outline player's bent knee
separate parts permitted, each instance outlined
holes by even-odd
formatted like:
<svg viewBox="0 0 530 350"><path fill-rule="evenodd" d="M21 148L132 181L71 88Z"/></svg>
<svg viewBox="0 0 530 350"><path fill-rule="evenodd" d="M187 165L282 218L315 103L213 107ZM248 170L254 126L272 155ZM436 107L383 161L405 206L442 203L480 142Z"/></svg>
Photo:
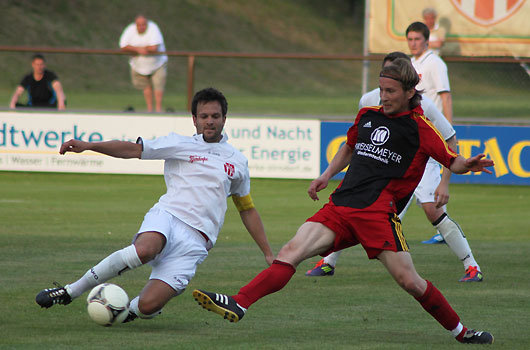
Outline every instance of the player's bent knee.
<svg viewBox="0 0 530 350"><path fill-rule="evenodd" d="M139 316L140 318L149 319L154 317L160 314L162 309L165 304L166 303L161 303L154 300L149 301L142 298L141 297L138 303L138 309L140 312Z"/></svg>

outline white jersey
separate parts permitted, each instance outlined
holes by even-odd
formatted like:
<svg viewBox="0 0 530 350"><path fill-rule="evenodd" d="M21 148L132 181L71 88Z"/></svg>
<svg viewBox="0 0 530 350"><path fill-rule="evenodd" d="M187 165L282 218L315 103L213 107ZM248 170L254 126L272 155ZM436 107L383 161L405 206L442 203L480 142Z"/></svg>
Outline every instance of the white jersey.
<svg viewBox="0 0 530 350"><path fill-rule="evenodd" d="M147 28L145 32L141 34L138 33L135 23L132 23L127 26L120 37L119 44L120 48L128 46L143 47L147 46L158 45L158 51L162 52L166 51L162 34L157 24L151 21L148 21ZM134 71L142 75L150 75L164 64L168 59L167 55L137 55L129 58L129 63Z"/></svg>
<svg viewBox="0 0 530 350"><path fill-rule="evenodd" d="M425 95L422 95L421 106L424 112L424 114L435 126L440 132L443 138L447 140L454 136L456 133L453 127L439 109L437 109L433 102L430 98ZM377 88L363 95L359 101L359 109L370 106L376 106L380 105L380 90L381 89Z"/></svg>
<svg viewBox="0 0 530 350"><path fill-rule="evenodd" d="M225 133L219 143L208 143L204 141L202 134L189 137L172 133L166 136L150 140L139 138L138 143L143 144L141 159L164 159L164 177L167 188L166 194L162 195L157 205L161 207L188 225L206 234L214 245L224 221L225 214L227 207L227 197L232 195L245 196L250 193L250 179L247 159L242 153L226 142L228 138Z"/></svg>
<svg viewBox="0 0 530 350"><path fill-rule="evenodd" d="M450 92L450 88L447 67L443 60L431 50L427 50L417 59L413 56L411 60L414 67L420 78L420 82L416 87L417 90L424 90L424 94L434 101L436 107L441 111L443 111L443 107L442 100L438 93L445 92Z"/></svg>

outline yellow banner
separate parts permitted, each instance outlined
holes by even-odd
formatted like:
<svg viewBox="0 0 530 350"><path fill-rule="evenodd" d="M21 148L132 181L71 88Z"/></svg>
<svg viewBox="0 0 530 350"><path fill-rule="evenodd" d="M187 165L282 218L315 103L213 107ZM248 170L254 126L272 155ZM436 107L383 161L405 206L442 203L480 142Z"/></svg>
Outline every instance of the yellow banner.
<svg viewBox="0 0 530 350"><path fill-rule="evenodd" d="M384 54L394 51L409 52L406 41L405 32L409 24L416 21L423 22L422 11L426 8L434 8L438 15L437 21L440 28L445 31L445 43L441 51L441 55L484 56L503 56L530 57L530 0L433 0L370 0L369 49L370 53Z"/></svg>

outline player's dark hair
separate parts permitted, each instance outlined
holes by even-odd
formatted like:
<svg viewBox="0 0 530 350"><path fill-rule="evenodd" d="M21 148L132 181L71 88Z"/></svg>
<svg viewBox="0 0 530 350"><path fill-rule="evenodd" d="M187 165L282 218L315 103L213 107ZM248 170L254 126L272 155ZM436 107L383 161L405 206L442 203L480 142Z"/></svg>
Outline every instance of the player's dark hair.
<svg viewBox="0 0 530 350"><path fill-rule="evenodd" d="M421 33L424 37L426 41L428 41L430 36L430 31L428 27L424 23L420 22L414 22L408 26L406 30L406 35L407 37L409 32L417 32Z"/></svg>
<svg viewBox="0 0 530 350"><path fill-rule="evenodd" d="M39 53L37 53L33 55L31 60L32 62L36 59L40 59L44 61L45 63L46 61L43 55Z"/></svg>
<svg viewBox="0 0 530 350"><path fill-rule="evenodd" d="M386 55L382 63L382 67L384 67L387 62L392 62L396 60L398 58L402 58L410 61L410 57L406 54L402 52L396 51L394 52L392 52Z"/></svg>
<svg viewBox="0 0 530 350"><path fill-rule="evenodd" d="M411 63L410 59L397 58L389 65L383 67L380 73L380 77L384 77L388 78L393 79L399 82L404 90L407 91L414 88L415 93L413 97L409 100L409 108L412 109L416 107L420 104L421 100L421 93L415 89L416 85L419 83L420 79L417 73Z"/></svg>
<svg viewBox="0 0 530 350"><path fill-rule="evenodd" d="M192 115L196 117L197 111L197 105L200 103L205 103L213 101L217 101L221 104L222 112L223 116L226 116L228 107L227 101L224 95L218 90L212 87L211 87L200 90L196 93L193 98L191 108Z"/></svg>

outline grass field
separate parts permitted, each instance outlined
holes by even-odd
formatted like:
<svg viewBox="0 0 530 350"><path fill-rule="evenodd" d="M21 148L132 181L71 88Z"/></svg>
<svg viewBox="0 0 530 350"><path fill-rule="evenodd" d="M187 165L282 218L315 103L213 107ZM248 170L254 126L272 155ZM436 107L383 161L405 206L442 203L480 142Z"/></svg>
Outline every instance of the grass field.
<svg viewBox="0 0 530 350"><path fill-rule="evenodd" d="M378 262L367 260L361 248L352 248L342 255L334 277L308 278L302 275L318 258L304 262L287 287L255 304L240 323L230 324L216 315L202 310L191 297L194 287L233 294L265 266L262 256L244 229L235 210L231 206L217 244L206 261L199 268L187 291L167 305L162 315L151 321L138 320L129 324L108 328L98 326L88 318L83 297L67 306L56 306L48 310L39 309L34 300L36 293L56 281L63 283L71 282L108 254L126 245L138 228L145 213L166 189L160 176L89 175L0 172L0 254L2 262L0 266L0 349L309 349L455 349L464 347L455 341L409 296L394 283ZM434 233L418 207L411 208L404 222L404 229L419 273L436 284L468 326L490 331L495 335L495 349L526 349L530 346L529 325L530 276L528 272L530 187L452 185L450 212L463 228L485 275L484 283L462 284L457 282L464 269L446 246L429 246L418 243ZM252 192L275 252L292 236L300 224L324 203L329 190L322 195L320 203L313 203L306 195L308 181L254 179ZM112 281L125 288L132 298L142 287L151 269L142 267Z"/></svg>

